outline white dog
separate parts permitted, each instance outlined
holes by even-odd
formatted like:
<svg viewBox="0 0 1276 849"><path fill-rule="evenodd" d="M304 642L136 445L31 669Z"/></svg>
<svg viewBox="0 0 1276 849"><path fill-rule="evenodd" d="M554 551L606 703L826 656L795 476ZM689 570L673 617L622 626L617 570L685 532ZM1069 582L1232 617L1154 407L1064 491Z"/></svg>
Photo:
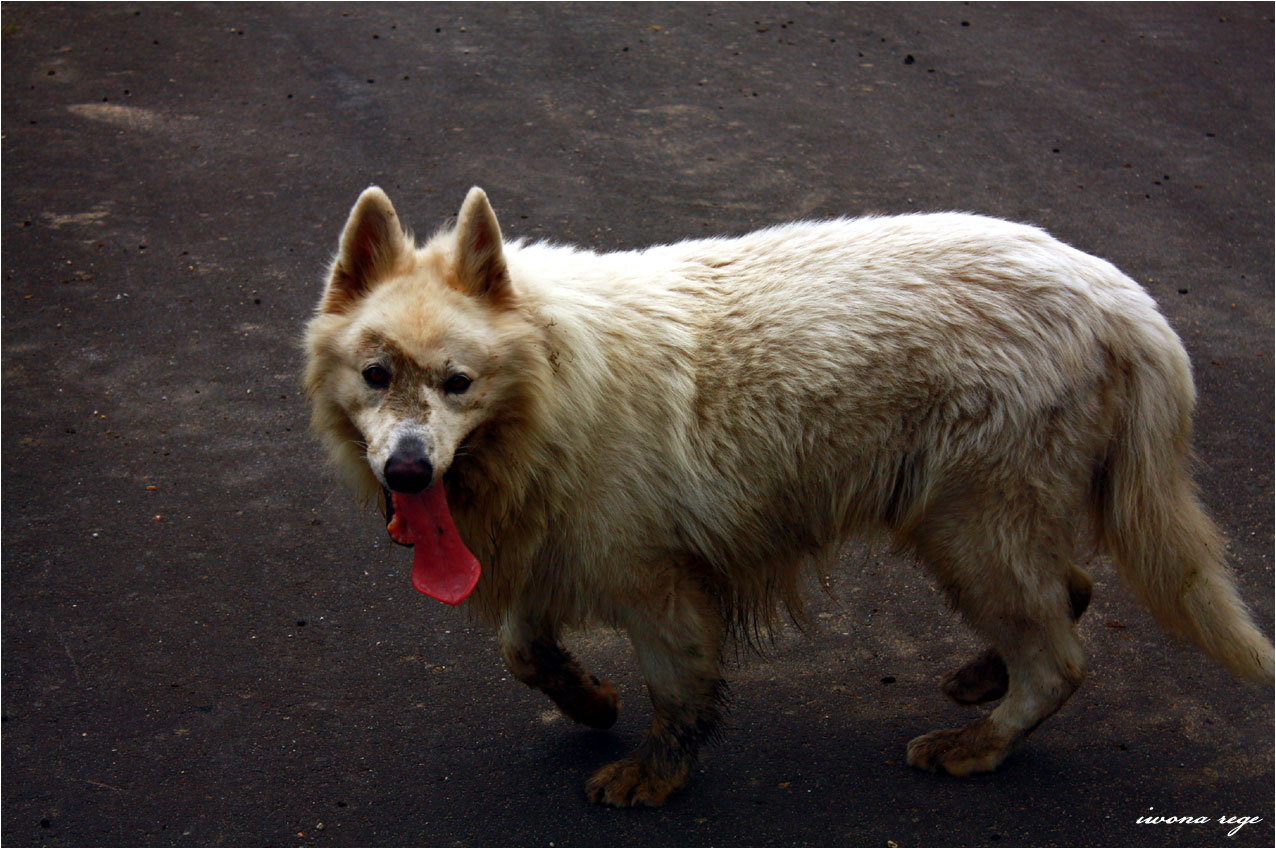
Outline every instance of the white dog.
<svg viewBox="0 0 1276 849"><path fill-rule="evenodd" d="M628 632L649 687L655 719L642 745L589 779L590 798L617 805L658 804L685 783L698 749L720 723L723 640L770 624L779 607L801 612L796 589L800 569L829 563L852 532L874 533L916 553L990 650L949 677L943 689L962 703L1004 701L965 728L930 732L908 744L909 763L958 775L994 769L1017 742L1058 709L1082 682L1085 661L1074 624L1090 598L1091 580L1072 563L1078 547L1091 542L1111 554L1123 579L1163 624L1242 677L1272 683L1273 646L1252 624L1224 564L1221 536L1201 507L1189 470L1193 386L1187 354L1147 293L1118 270L1031 227L955 213L787 225L735 239L711 239L606 255L544 244L506 243L483 191L471 190L455 227L416 247L383 192L372 187L354 206L318 312L309 324L307 387L317 429L359 490L383 500L394 539L416 545L412 581L421 591L455 604L465 598L498 629L503 656L516 677L545 691L571 718L601 728L616 720L616 691L579 667L557 642L562 628L603 622Z"/></svg>

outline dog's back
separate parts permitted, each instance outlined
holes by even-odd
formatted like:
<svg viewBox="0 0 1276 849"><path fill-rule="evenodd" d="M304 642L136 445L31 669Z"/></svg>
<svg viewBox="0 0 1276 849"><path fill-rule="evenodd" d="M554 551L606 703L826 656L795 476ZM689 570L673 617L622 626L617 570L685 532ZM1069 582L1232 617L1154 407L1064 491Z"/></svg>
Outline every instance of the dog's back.
<svg viewBox="0 0 1276 849"><path fill-rule="evenodd" d="M1146 294L1109 264L1066 247L1034 228L966 215L942 214L791 225L732 239L694 241L606 257L535 245L509 251L510 268L533 309L553 317L548 331L563 388L560 444L579 439L564 462L586 466L597 491L573 490L582 503L559 512L593 526L601 523L610 542L593 546L601 562L614 563L619 552L650 546L701 559L726 575L745 607L765 611L770 600L744 591L753 583L782 589L791 582L774 577L817 556L834 553L849 530L872 529L907 535L934 503L961 496L973 480L1020 479L1028 469L1046 493L1087 483L1105 456L1120 409L1114 357L1170 361L1180 384L1172 388L1190 404L1191 388L1184 352ZM554 274L560 259L571 272Z"/></svg>

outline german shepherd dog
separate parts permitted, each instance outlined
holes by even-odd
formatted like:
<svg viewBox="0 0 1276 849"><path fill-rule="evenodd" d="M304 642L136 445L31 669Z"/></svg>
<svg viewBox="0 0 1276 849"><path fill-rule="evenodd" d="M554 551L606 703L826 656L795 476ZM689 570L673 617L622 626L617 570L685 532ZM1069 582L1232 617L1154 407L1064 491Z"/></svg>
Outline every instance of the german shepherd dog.
<svg viewBox="0 0 1276 849"><path fill-rule="evenodd" d="M587 780L589 798L617 806L661 804L686 782L698 751L721 725L724 641L763 633L785 609L800 616L798 578L804 569L827 567L852 533L867 533L915 555L990 649L945 679L943 690L960 703L1000 703L964 728L928 732L907 744L910 765L958 775L994 770L1021 739L1062 705L1083 681L1085 661L1074 624L1089 602L1092 581L1073 561L1086 544L1110 554L1121 577L1162 624L1241 677L1272 684L1273 644L1255 627L1225 565L1223 538L1200 504L1189 468L1194 387L1186 351L1149 296L1116 268L1027 226L963 214L925 214L792 224L729 239L704 239L609 255L542 243L506 242L485 193L471 189L455 224L419 246L405 231L387 195L373 186L355 203L306 339L312 423L359 494L381 502L394 540L415 545L412 580L418 590L452 605L464 601L498 631L501 654L516 678L543 691L574 721L605 729L617 718L617 691L581 667L558 641L563 629L602 623L628 633L649 688L655 718L641 745Z"/></svg>

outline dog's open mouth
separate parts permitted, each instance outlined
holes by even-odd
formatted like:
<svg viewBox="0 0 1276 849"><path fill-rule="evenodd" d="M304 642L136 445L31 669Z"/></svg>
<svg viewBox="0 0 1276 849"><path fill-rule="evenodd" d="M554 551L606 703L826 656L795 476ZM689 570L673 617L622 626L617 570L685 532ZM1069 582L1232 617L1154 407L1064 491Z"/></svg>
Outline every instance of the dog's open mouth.
<svg viewBox="0 0 1276 849"><path fill-rule="evenodd" d="M394 542L415 547L411 581L415 589L431 597L452 605L460 603L472 592L480 576L481 568L478 561L461 540L450 513L443 484L438 482L421 493L407 494L387 491L386 506L387 530Z"/></svg>

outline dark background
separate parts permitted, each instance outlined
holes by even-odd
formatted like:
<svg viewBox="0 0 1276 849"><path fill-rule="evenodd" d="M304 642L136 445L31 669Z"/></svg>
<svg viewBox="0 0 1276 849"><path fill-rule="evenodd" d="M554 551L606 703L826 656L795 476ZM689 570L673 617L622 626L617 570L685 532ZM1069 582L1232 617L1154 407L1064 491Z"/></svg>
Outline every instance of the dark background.
<svg viewBox="0 0 1276 849"><path fill-rule="evenodd" d="M913 565L881 552L852 552L829 597L811 588L818 633L782 633L763 658L742 657L731 673L734 707L724 743L709 750L689 787L662 810L616 811L589 806L581 789L589 772L638 741L650 713L626 643L606 632L571 641L590 666L619 683L626 709L612 733L577 730L501 668L491 634L410 589L407 552L389 545L379 517L354 507L326 469L299 392L300 338L349 207L367 184L380 183L419 234L446 223L472 183L486 187L507 233L615 249L708 234L734 234L796 218L957 209L1028 221L1119 265L1153 293L1193 356L1200 395L1197 439L1204 496L1228 534L1242 590L1270 634L1273 610L1273 25L1271 4L1002 5L49 5L3 5L3 842L8 845L959 844L1273 844L1273 693L1242 684L1165 635L1096 562L1097 600L1081 626L1092 660L1088 684L995 774L962 781L918 773L903 764L906 740L971 715L942 698L936 682L978 648ZM1138 825L1144 814L1263 817L1229 840L1225 825Z"/></svg>

